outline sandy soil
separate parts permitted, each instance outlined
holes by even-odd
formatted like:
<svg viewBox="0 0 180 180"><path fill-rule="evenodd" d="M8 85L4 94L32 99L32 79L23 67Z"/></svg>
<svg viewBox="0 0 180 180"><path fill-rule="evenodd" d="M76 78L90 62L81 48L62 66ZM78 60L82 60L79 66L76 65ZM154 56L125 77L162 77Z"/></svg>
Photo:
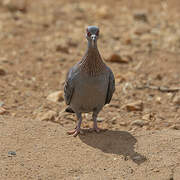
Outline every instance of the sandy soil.
<svg viewBox="0 0 180 180"><path fill-rule="evenodd" d="M116 0L110 1L104 0L92 1L72 0L68 1L44 0L1 0L0 5L0 141L0 180L13 179L22 180L26 179L51 180L59 179L76 180L108 180L112 179L125 180L180 180L180 25L179 21L180 15L180 4L178 0L167 1L163 0L135 1ZM58 102L53 102L47 99L48 95L56 91L62 92L66 73L71 66L81 59L86 48L85 29L88 25L96 25L100 27L99 49L104 59L114 72L116 80L116 91L110 105L105 106L99 117L99 126L108 130L99 134L85 132L85 135L80 135L75 138L67 135L66 131L73 128L77 122L74 114L68 114L63 111L66 106L62 99ZM84 114L82 127L86 129L92 126L91 114ZM110 62L112 55L119 55L125 62ZM131 110L127 108L133 103Z"/></svg>

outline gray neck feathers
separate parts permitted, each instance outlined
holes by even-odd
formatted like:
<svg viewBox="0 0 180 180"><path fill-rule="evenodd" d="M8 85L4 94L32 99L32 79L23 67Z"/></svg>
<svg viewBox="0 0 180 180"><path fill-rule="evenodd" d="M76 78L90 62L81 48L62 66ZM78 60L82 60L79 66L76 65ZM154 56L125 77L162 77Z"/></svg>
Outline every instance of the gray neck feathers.
<svg viewBox="0 0 180 180"><path fill-rule="evenodd" d="M105 65L101 57L97 47L97 43L96 42L95 46L92 46L91 42L88 42L88 47L84 56L82 59L81 64L80 62L81 69L82 71L87 73L92 76L95 76L101 73L105 70Z"/></svg>

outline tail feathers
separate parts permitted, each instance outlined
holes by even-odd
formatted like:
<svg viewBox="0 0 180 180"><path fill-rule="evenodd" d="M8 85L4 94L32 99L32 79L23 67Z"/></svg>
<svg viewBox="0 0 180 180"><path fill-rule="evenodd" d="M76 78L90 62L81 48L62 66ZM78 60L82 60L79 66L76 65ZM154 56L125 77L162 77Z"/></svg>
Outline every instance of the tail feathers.
<svg viewBox="0 0 180 180"><path fill-rule="evenodd" d="M69 107L68 106L65 110L65 112L74 113L76 113Z"/></svg>

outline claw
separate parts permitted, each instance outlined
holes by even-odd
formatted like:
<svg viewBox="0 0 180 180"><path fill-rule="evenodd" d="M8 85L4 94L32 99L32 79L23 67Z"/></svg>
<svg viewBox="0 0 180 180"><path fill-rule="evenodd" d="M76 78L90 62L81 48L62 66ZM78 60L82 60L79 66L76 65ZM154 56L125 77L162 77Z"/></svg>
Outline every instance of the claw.
<svg viewBox="0 0 180 180"><path fill-rule="evenodd" d="M96 131L94 132L99 133L102 131L106 131L108 129L101 129L97 127L93 127L95 128L90 128L89 131L90 132Z"/></svg>
<svg viewBox="0 0 180 180"><path fill-rule="evenodd" d="M98 134L101 130L101 129L96 127L95 130Z"/></svg>
<svg viewBox="0 0 180 180"><path fill-rule="evenodd" d="M74 130L66 132L69 134L67 135L73 135L71 136L75 137L79 134L82 134L83 136L84 132L80 129L76 129Z"/></svg>

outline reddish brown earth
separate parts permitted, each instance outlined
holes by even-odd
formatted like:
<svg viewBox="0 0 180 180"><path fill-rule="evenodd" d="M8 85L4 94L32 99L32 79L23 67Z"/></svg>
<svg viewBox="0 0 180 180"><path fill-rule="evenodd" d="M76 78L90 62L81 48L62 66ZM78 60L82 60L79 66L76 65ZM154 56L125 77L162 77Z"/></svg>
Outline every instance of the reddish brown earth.
<svg viewBox="0 0 180 180"><path fill-rule="evenodd" d="M125 180L180 180L180 22L180 4L178 0L167 1L163 0L135 1L115 0L111 1L101 0L95 2L78 0L79 1L31 0L1 0L0 5L0 179L4 180L8 179L23 179L53 180L57 179L78 180L108 180L112 179ZM99 126L108 130L99 134L86 132L85 135L80 135L76 138L67 135L66 131L75 127L76 120L75 115L64 113L65 105L63 99L58 102L53 102L47 99L48 95L56 91L62 91L66 73L71 66L81 59L86 48L85 29L89 25L96 25L100 27L99 49L103 57L114 72L116 79L116 91L110 105L106 105L99 116ZM82 127L86 129L92 126L91 115L84 114ZM112 56L119 55L124 62L110 62ZM138 107L133 103L140 103Z"/></svg>

